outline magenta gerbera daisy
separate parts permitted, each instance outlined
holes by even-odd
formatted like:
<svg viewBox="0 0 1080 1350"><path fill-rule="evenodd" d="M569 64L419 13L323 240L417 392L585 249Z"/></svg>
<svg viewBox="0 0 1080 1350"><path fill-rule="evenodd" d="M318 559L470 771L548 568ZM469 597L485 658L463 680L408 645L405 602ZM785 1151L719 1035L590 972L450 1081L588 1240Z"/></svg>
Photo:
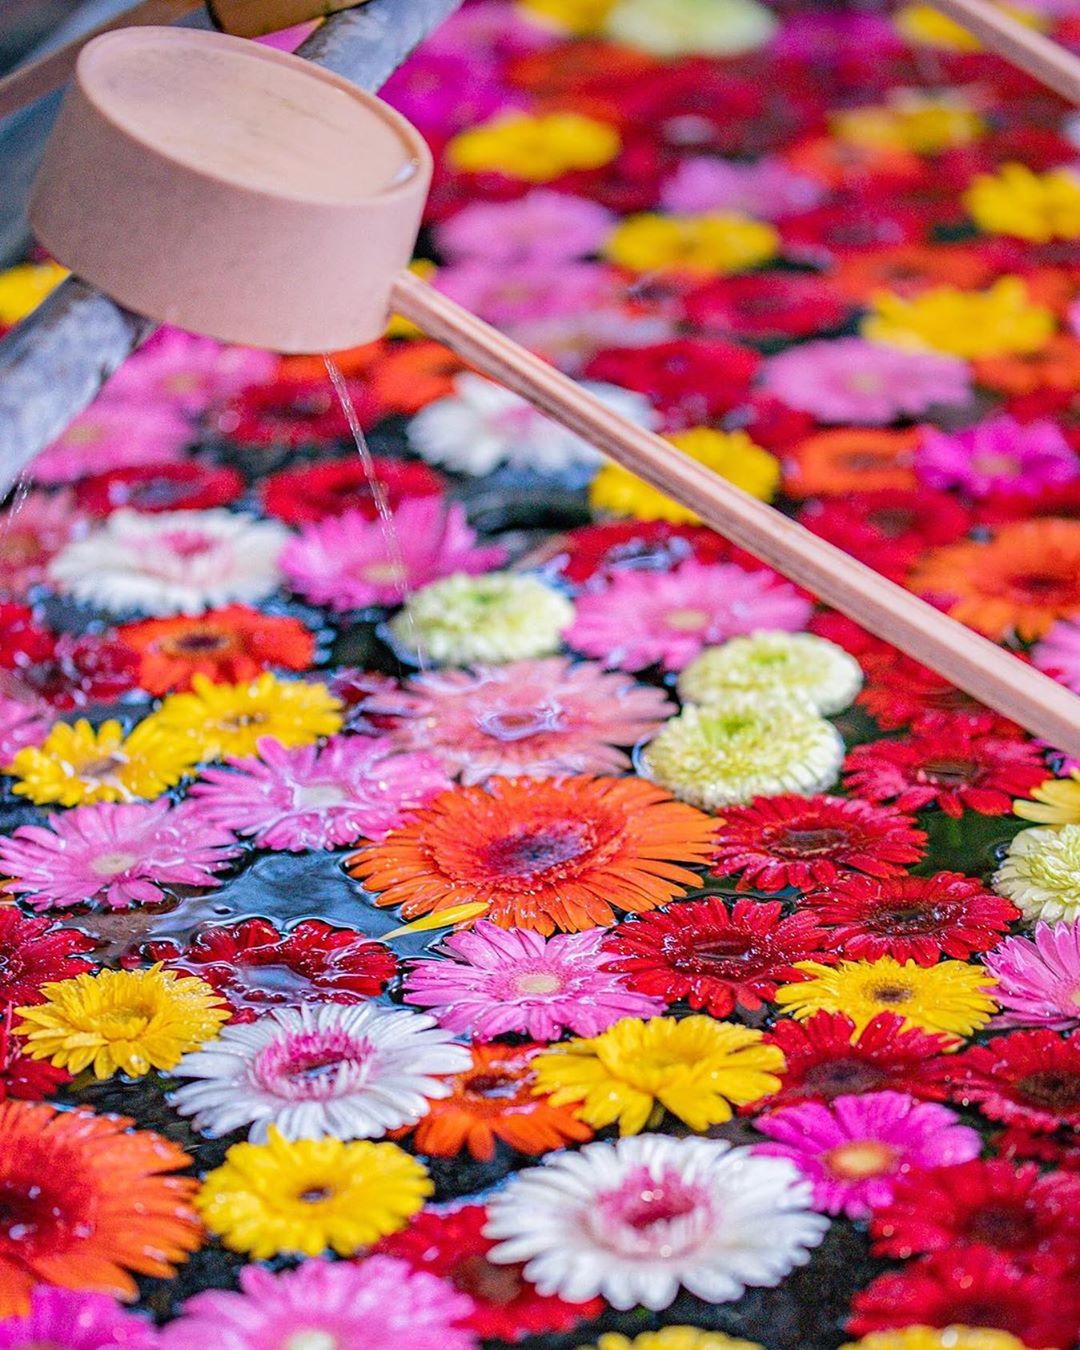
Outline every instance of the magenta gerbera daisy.
<svg viewBox="0 0 1080 1350"><path fill-rule="evenodd" d="M717 1017L727 1017L737 1004L754 1011L773 996L778 985L806 978L794 963L809 959L828 962L833 958L825 951L826 935L812 915L803 912L783 919L781 903L738 900L730 910L720 896L678 904L624 923L604 937L611 969L622 974L630 988L671 1003L682 1000Z"/></svg>
<svg viewBox="0 0 1080 1350"><path fill-rule="evenodd" d="M258 756L229 760L230 768L206 768L190 792L205 820L253 839L258 846L278 850L330 849L364 839L380 838L404 822L409 812L422 806L450 785L436 757L426 753L398 753L389 738L331 737L323 747L307 746L288 748L268 737L258 741Z"/></svg>
<svg viewBox="0 0 1080 1350"><path fill-rule="evenodd" d="M1080 925L1073 923L1038 923L1033 938L1023 936L1009 937L986 956L984 963L998 981L994 995L1002 1010L998 1025L1040 1027L1056 1031L1068 1031L1080 1025Z"/></svg>
<svg viewBox="0 0 1080 1350"><path fill-rule="evenodd" d="M905 866L919 861L925 851L926 833L916 828L914 818L895 810L860 801L831 796L801 797L793 793L770 797L760 797L745 806L726 808L718 826L712 870L717 876L738 876L737 889L775 893L789 886L800 889L829 884L848 872L861 872L880 879L900 874Z"/></svg>
<svg viewBox="0 0 1080 1350"><path fill-rule="evenodd" d="M40 988L45 982L61 981L91 970L93 963L82 954L92 950L95 944L90 938L74 929L53 926L47 919L25 917L12 905L0 907L0 1009L41 1002Z"/></svg>
<svg viewBox="0 0 1080 1350"><path fill-rule="evenodd" d="M837 1097L830 1103L809 1102L784 1108L758 1118L755 1127L773 1141L757 1148L756 1153L790 1159L813 1185L815 1208L853 1218L865 1218L875 1209L890 1202L898 1179L913 1168L926 1168L961 1163L978 1155L982 1144L977 1131L960 1123L955 1113L940 1104L917 1101L907 1094L890 1091Z"/></svg>
<svg viewBox="0 0 1080 1350"><path fill-rule="evenodd" d="M156 1332L149 1321L123 1311L114 1299L104 1294L82 1292L41 1284L31 1292L29 1312L24 1316L0 1319L0 1350L45 1350L52 1345L67 1350L154 1350L159 1344Z"/></svg>
<svg viewBox="0 0 1080 1350"><path fill-rule="evenodd" d="M113 909L161 901L166 886L210 888L221 884L218 874L241 850L231 833L187 806L176 807L165 799L150 803L88 805L50 816L49 826L21 826L11 837L0 839L0 865L9 878L5 888L25 896L27 903L38 909L60 908L97 901Z"/></svg>

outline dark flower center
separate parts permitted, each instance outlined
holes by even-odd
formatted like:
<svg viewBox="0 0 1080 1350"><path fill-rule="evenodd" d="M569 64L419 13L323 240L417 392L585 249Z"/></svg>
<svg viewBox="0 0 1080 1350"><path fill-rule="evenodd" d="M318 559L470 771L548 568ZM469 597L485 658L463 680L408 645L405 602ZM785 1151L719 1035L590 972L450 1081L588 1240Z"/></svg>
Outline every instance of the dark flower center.
<svg viewBox="0 0 1080 1350"><path fill-rule="evenodd" d="M961 787L973 783L979 774L979 766L974 760L957 757L925 760L919 770L919 775L923 780L942 787Z"/></svg>
<svg viewBox="0 0 1080 1350"><path fill-rule="evenodd" d="M698 938L691 934L677 936L665 944L667 957L672 968L682 973L719 979L743 979L756 967L764 965L764 956L750 935L737 932L728 932Z"/></svg>
<svg viewBox="0 0 1080 1350"><path fill-rule="evenodd" d="M1023 600L1029 600L1035 603L1044 603L1056 599L1062 599L1074 596L1076 589L1075 583L1069 579L1056 574L1034 572L1017 574L1009 578L1009 588Z"/></svg>
<svg viewBox="0 0 1080 1350"><path fill-rule="evenodd" d="M1047 1069L1027 1075L1017 1081L1016 1088L1019 1095L1036 1104L1054 1111L1069 1111L1080 1108L1080 1074L1064 1070Z"/></svg>
<svg viewBox="0 0 1080 1350"><path fill-rule="evenodd" d="M909 508L892 507L894 508L883 508L868 515L868 524L880 534L891 539L899 538L913 528L917 521L917 514Z"/></svg>
<svg viewBox="0 0 1080 1350"><path fill-rule="evenodd" d="M821 827L803 829L784 827L776 831L768 841L771 851L799 858L834 855L849 842L849 833L839 827Z"/></svg>
<svg viewBox="0 0 1080 1350"><path fill-rule="evenodd" d="M814 1065L804 1074L803 1081L804 1087L810 1092L829 1098L845 1094L856 1094L874 1090L889 1080L886 1072L869 1062L852 1059L837 1059Z"/></svg>
<svg viewBox="0 0 1080 1350"><path fill-rule="evenodd" d="M471 1096L495 1100L511 1100L520 1094L522 1087L522 1079L509 1073L501 1073L497 1071L489 1071L471 1075L465 1080L464 1087L466 1093Z"/></svg>
<svg viewBox="0 0 1080 1350"><path fill-rule="evenodd" d="M530 877L579 858L590 849L581 824L563 820L535 830L522 830L501 840L494 841L485 849L487 866L493 873L518 877Z"/></svg>
<svg viewBox="0 0 1080 1350"><path fill-rule="evenodd" d="M972 1241L983 1243L999 1248L1018 1249L1027 1248L1036 1236L1036 1225L1032 1215L1020 1205L990 1204L970 1215L964 1230L965 1237Z"/></svg>
<svg viewBox="0 0 1080 1350"><path fill-rule="evenodd" d="M234 643L232 636L223 632L203 630L182 635L173 639L165 645L173 651L181 654L199 656L228 650Z"/></svg>
<svg viewBox="0 0 1080 1350"><path fill-rule="evenodd" d="M463 1258L450 1273L450 1278L455 1287L475 1298L480 1303L503 1306L513 1303L521 1294L523 1288L518 1266L495 1266L482 1255L473 1253Z"/></svg>

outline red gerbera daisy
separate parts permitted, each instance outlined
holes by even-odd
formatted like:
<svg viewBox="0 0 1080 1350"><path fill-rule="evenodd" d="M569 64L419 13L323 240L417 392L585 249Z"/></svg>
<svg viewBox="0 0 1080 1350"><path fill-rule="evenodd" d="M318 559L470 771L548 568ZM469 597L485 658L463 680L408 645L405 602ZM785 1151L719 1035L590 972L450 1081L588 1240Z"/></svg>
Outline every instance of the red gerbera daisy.
<svg viewBox="0 0 1080 1350"><path fill-rule="evenodd" d="M1074 1132L1065 1131L1060 1137L1030 1129L1020 1125L1012 1125L998 1132L989 1139L990 1146L1001 1158L1012 1161L1035 1161L1069 1173L1080 1173L1080 1135Z"/></svg>
<svg viewBox="0 0 1080 1350"><path fill-rule="evenodd" d="M938 1076L950 1097L964 1105L976 1105L988 1118L1049 1133L1062 1127L1080 1129L1080 1030L1064 1037L1047 1030L1029 1030L996 1037L984 1045L973 1045L940 1066Z"/></svg>
<svg viewBox="0 0 1080 1350"><path fill-rule="evenodd" d="M542 1296L524 1278L522 1265L492 1264L487 1255L496 1242L483 1236L488 1211L481 1205L467 1205L447 1214L422 1210L406 1228L380 1241L372 1251L403 1259L412 1267L443 1279L472 1298L476 1309L460 1323L486 1340L515 1341L527 1336L567 1332L581 1322L598 1316L606 1306L600 1298L571 1304L555 1296Z"/></svg>
<svg viewBox="0 0 1080 1350"><path fill-rule="evenodd" d="M169 967L205 980L229 1002L235 1022L250 1022L269 1008L295 1006L310 1002L358 1003L378 995L396 972L396 958L385 945L354 930L334 927L317 919L305 919L283 935L268 919L254 918L231 925L203 929L183 951L170 941L147 944L138 954L139 959L162 960Z"/></svg>
<svg viewBox="0 0 1080 1350"><path fill-rule="evenodd" d="M964 536L970 527L969 514L952 496L923 489L917 493L896 489L849 494L841 499L813 499L801 508L798 518L807 528L893 580L901 580L925 548L953 542Z"/></svg>
<svg viewBox="0 0 1080 1350"><path fill-rule="evenodd" d="M628 988L664 998L669 1003L684 999L696 1010L703 1009L715 1017L728 1017L737 1003L752 1011L774 997L777 985L807 978L793 963L807 959L829 962L832 958L824 950L826 936L812 916L804 912L783 919L781 902L737 901L730 912L721 897L714 897L678 904L621 925L604 937L603 949L615 957L606 968L624 975Z"/></svg>
<svg viewBox="0 0 1080 1350"><path fill-rule="evenodd" d="M926 877L906 875L881 879L858 876L840 877L826 887L807 895L802 902L830 932L830 937L847 959L873 961L887 955L902 963L911 960L924 967L935 964L942 955L963 960L994 945L1020 913L1007 899L987 891L979 881L956 872L942 871Z"/></svg>
<svg viewBox="0 0 1080 1350"><path fill-rule="evenodd" d="M670 428L696 426L713 422L737 404L746 392L760 360L758 354L740 346L720 341L697 341L681 338L647 347L609 349L596 354L584 369L589 379L609 382L642 393L664 414Z"/></svg>
<svg viewBox="0 0 1080 1350"><path fill-rule="evenodd" d="M293 449L310 445L322 445L352 439L349 422L328 379L308 380L280 380L250 386L222 407L215 417L217 430L232 440L249 446ZM381 410L366 381L347 380L348 390L361 424L367 430Z"/></svg>
<svg viewBox="0 0 1080 1350"><path fill-rule="evenodd" d="M1034 1349L1069 1350L1080 1332L1080 1290L1068 1275L1027 1273L991 1247L971 1246L926 1257L898 1272L883 1274L855 1296L847 1329L858 1336L890 1328L919 1325L943 1328L954 1325L988 1328L1009 1332Z"/></svg>
<svg viewBox="0 0 1080 1350"><path fill-rule="evenodd" d="M900 810L919 810L933 804L955 818L967 808L988 816L1010 814L1013 797L1025 797L1047 776L1038 747L1020 738L987 736L965 726L950 725L928 734L922 733L898 739L875 741L857 746L849 752L845 762L845 787L874 802L893 801Z"/></svg>
<svg viewBox="0 0 1080 1350"><path fill-rule="evenodd" d="M90 634L76 635L64 633L50 640L50 649L35 659L21 662L10 676L0 677L0 691L24 698L29 693L61 709L80 707L92 702L108 703L135 687L138 679L139 659L137 653L120 639Z"/></svg>
<svg viewBox="0 0 1080 1350"><path fill-rule="evenodd" d="M890 206L888 198L875 202L872 208L849 195L837 194L829 203L784 220L778 225L787 257L812 263L827 263L838 254L874 250L887 246L925 242L931 226L928 213L910 205Z"/></svg>
<svg viewBox="0 0 1080 1350"><path fill-rule="evenodd" d="M949 683L941 676L908 656L894 651L887 656L878 656L862 661L867 681L855 700L885 731L908 727L916 733L937 733L955 728L982 736L1009 737L1020 736L1020 730L1016 725Z"/></svg>
<svg viewBox="0 0 1080 1350"><path fill-rule="evenodd" d="M1080 1262L1080 1175L1043 1174L1033 1162L1017 1167L1003 1160L975 1160L899 1177L891 1203L873 1214L871 1226L875 1254L903 1259L974 1243L996 1248L1019 1264L1030 1265L1033 1259L1046 1255L1066 1266Z"/></svg>
<svg viewBox="0 0 1080 1350"><path fill-rule="evenodd" d="M267 477L262 486L263 503L267 513L293 525L309 523L350 510L358 510L371 520L378 514L373 485L367 468L357 455L282 471ZM446 480L442 475L422 463L377 457L371 461L371 471L390 509L395 511L404 500L442 494L446 488Z"/></svg>
<svg viewBox="0 0 1080 1350"><path fill-rule="evenodd" d="M870 633L844 615L828 610L814 612L807 626L807 631L834 642L856 658L865 666L868 661L880 659L891 659L897 655L896 649Z"/></svg>
<svg viewBox="0 0 1080 1350"><path fill-rule="evenodd" d="M92 969L93 963L80 955L94 948L93 940L74 929L55 926L45 918L25 918L13 905L0 906L0 1009L41 1002L40 986L47 982L64 980Z"/></svg>
<svg viewBox="0 0 1080 1350"><path fill-rule="evenodd" d="M883 1091L905 1092L921 1098L945 1096L931 1071L954 1043L951 1038L913 1028L904 1029L904 1018L892 1012L879 1013L856 1035L854 1021L844 1014L819 1011L804 1021L787 1018L778 1019L767 1039L782 1049L786 1063L780 1091L766 1103L771 1108L807 1100L831 1100L838 1096Z"/></svg>
<svg viewBox="0 0 1080 1350"><path fill-rule="evenodd" d="M327 682L330 693L344 704L344 729L361 734L380 734L395 727L403 717L412 715L416 700L400 689L396 681L391 677L353 667L341 667L336 670Z"/></svg>
<svg viewBox="0 0 1080 1350"><path fill-rule="evenodd" d="M183 462L115 469L84 479L75 486L76 503L91 514L106 515L119 508L130 508L146 514L163 511L205 509L228 505L244 491L244 478L236 470L187 460Z"/></svg>
<svg viewBox="0 0 1080 1350"><path fill-rule="evenodd" d="M816 426L815 420L807 413L790 408L780 400L763 390L755 390L722 420L724 430L744 430L754 443L778 455L785 454L811 436Z"/></svg>
<svg viewBox="0 0 1080 1350"><path fill-rule="evenodd" d="M0 669L16 669L40 660L47 660L51 654L55 643L54 635L36 623L33 612L29 606L13 602L0 602Z"/></svg>
<svg viewBox="0 0 1080 1350"><path fill-rule="evenodd" d="M9 1003L0 1022L0 1103L13 1099L36 1101L52 1096L58 1089L71 1081L71 1075L65 1070L54 1066L46 1060L37 1060L25 1054L18 1039L13 1034L14 1006Z"/></svg>
<svg viewBox="0 0 1080 1350"><path fill-rule="evenodd" d="M828 884L851 870L885 878L902 872L904 865L919 861L925 851L926 838L911 816L864 802L829 796L805 797L789 794L770 798L758 797L747 806L726 808L717 832L717 847L711 869L716 876L740 876L737 889L775 893L787 887L805 888Z"/></svg>
<svg viewBox="0 0 1080 1350"><path fill-rule="evenodd" d="M730 561L733 550L723 537L704 526L677 525L662 521L628 520L585 526L556 537L547 548L536 557L568 582L579 585L617 570L669 571L691 559L706 563Z"/></svg>
<svg viewBox="0 0 1080 1350"><path fill-rule="evenodd" d="M707 333L753 340L793 339L837 328L843 324L850 308L849 302L836 291L827 280L814 275L789 272L774 272L720 278L693 291L685 300L686 313L692 323Z"/></svg>

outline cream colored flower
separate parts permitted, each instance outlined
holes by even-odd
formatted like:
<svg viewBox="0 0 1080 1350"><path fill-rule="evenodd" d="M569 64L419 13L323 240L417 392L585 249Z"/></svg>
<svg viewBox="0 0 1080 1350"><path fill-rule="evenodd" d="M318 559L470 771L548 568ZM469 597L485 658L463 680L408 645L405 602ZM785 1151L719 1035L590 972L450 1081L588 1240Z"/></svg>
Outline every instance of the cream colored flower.
<svg viewBox="0 0 1080 1350"><path fill-rule="evenodd" d="M805 697L823 715L833 715L849 707L861 686L863 677L859 663L836 644L812 634L771 631L733 638L719 646L707 648L683 670L678 682L679 695L685 702L706 704L722 702L734 693L770 692Z"/></svg>

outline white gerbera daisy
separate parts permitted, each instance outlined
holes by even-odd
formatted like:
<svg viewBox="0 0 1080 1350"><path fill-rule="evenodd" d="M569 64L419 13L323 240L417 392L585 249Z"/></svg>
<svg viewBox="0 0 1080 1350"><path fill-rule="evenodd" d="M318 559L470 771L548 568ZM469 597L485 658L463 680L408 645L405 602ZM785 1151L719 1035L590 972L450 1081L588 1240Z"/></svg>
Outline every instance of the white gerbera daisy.
<svg viewBox="0 0 1080 1350"><path fill-rule="evenodd" d="M517 1173L490 1202L486 1235L500 1240L488 1255L496 1263L525 1263L525 1275L542 1293L577 1303L601 1295L617 1309L669 1307L681 1287L714 1304L739 1298L747 1287L774 1287L796 1266L805 1264L828 1228L828 1219L809 1210L811 1189L788 1159L757 1156L718 1140L676 1138L647 1134L587 1145L578 1152L552 1155L541 1166Z"/></svg>
<svg viewBox="0 0 1080 1350"><path fill-rule="evenodd" d="M462 373L454 378L454 394L427 405L410 422L406 431L410 444L423 458L454 471L479 476L490 473L502 463L552 474L580 465L601 463L602 455L580 437L543 415L525 400L500 385L472 373ZM651 428L658 424L656 412L642 395L608 384L584 383L603 402L640 425Z"/></svg>
<svg viewBox="0 0 1080 1350"><path fill-rule="evenodd" d="M1051 827L1024 829L1012 839L1002 864L993 877L993 888L1016 904L1030 923L1040 921L1075 920L1080 918L1080 823Z"/></svg>
<svg viewBox="0 0 1080 1350"><path fill-rule="evenodd" d="M48 579L59 592L115 612L138 610L150 615L201 614L208 609L234 602L257 602L271 593L279 583L278 556L290 533L279 522L261 521L222 509L167 512L147 515L123 508L114 512L98 529L64 547L49 563Z"/></svg>
<svg viewBox="0 0 1080 1350"><path fill-rule="evenodd" d="M852 703L864 680L860 664L837 644L812 634L780 631L761 631L748 636L737 636L719 646L707 648L682 672L677 686L684 701L705 704L721 702L734 692L774 691L805 696L823 716L839 713Z"/></svg>
<svg viewBox="0 0 1080 1350"><path fill-rule="evenodd" d="M184 1056L172 1076L194 1079L169 1098L180 1114L193 1116L195 1129L216 1137L250 1124L249 1140L264 1143L272 1125L288 1140L332 1136L345 1140L383 1136L389 1130L414 1124L427 1112L429 1099L447 1095L449 1088L437 1075L458 1073L470 1067L471 1055L427 1015L366 1004L357 1006L332 1003L274 1010L250 1024L230 1024L209 1047Z"/></svg>

